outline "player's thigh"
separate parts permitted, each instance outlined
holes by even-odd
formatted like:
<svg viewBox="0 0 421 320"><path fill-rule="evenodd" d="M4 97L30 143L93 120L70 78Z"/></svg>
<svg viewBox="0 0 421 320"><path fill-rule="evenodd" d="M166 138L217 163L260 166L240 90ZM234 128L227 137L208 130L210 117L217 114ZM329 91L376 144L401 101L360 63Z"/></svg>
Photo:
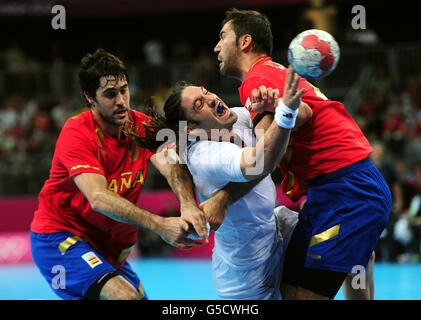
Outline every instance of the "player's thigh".
<svg viewBox="0 0 421 320"><path fill-rule="evenodd" d="M306 264L308 257L308 248L311 237L311 233L305 224L299 224L294 231L288 246L286 255L284 265L281 287L282 298L287 300L292 299L324 299L328 298L332 299L340 288L347 274L346 272L339 272L307 267ZM305 221L307 217L301 215L302 220L301 222Z"/></svg>
<svg viewBox="0 0 421 320"><path fill-rule="evenodd" d="M347 272L340 272L329 270L318 269L304 268L297 286L296 299L333 299L341 287L344 281L347 276Z"/></svg>
<svg viewBox="0 0 421 320"><path fill-rule="evenodd" d="M307 218L301 214L300 215L301 220L295 228L287 247L284 260L282 278L281 282L282 284L281 288L283 299L289 299L295 296L295 288L299 285L299 280L303 271L306 258L309 239L311 235L311 231L306 230L306 226L302 220Z"/></svg>
<svg viewBox="0 0 421 320"><path fill-rule="evenodd" d="M119 274L123 276L123 278L127 280L136 290L139 296L139 299L144 300L148 300L148 297L142 283L140 279L133 269L128 261L126 260L122 266L118 270Z"/></svg>
<svg viewBox="0 0 421 320"><path fill-rule="evenodd" d="M148 298L141 282L137 275L126 260L121 267L113 271L107 273L95 281L89 288L85 294L85 298L89 300L141 300L148 300Z"/></svg>
<svg viewBox="0 0 421 320"><path fill-rule="evenodd" d="M49 234L37 234L31 232L31 243L32 255L35 263L44 277L58 296L63 299L70 300L85 299L85 295L92 284L105 275L116 270L113 266L104 259L89 243L69 232L60 232Z"/></svg>
<svg viewBox="0 0 421 320"><path fill-rule="evenodd" d="M375 252L373 252L367 267L366 269L362 268L359 268L356 273L348 273L348 274L342 286L343 294L347 300L374 300L374 268Z"/></svg>
<svg viewBox="0 0 421 320"><path fill-rule="evenodd" d="M333 299L341 287L347 275L347 273L331 271L332 270L323 270L304 268L301 271L300 276L293 285L285 282L281 284L281 288L282 298L286 300L318 300Z"/></svg>
<svg viewBox="0 0 421 320"><path fill-rule="evenodd" d="M307 202L305 207L299 214L308 219L300 219L311 232L310 238L306 235L307 244L305 268L324 269L350 273L356 267L367 267L369 260L387 221L389 205L388 191L377 171L370 162L364 161L336 171L323 177L307 191Z"/></svg>
<svg viewBox="0 0 421 320"><path fill-rule="evenodd" d="M289 284L285 283L281 283L280 292L281 290L282 299L285 300L295 300L296 297L297 287L294 285Z"/></svg>
<svg viewBox="0 0 421 320"><path fill-rule="evenodd" d="M141 298L138 292L132 284L121 275L116 275L108 280L103 286L100 291L99 296L101 300L138 300Z"/></svg>

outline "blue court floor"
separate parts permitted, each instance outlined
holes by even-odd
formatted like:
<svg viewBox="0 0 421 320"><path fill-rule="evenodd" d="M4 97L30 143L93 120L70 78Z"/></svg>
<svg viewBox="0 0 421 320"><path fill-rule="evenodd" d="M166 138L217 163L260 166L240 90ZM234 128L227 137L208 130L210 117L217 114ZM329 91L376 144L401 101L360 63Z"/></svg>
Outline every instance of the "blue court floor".
<svg viewBox="0 0 421 320"><path fill-rule="evenodd" d="M150 299L165 300L214 300L218 299L213 287L211 273L211 260L203 259L192 260L184 259L144 258L140 260L131 260L131 264L140 277ZM375 300L421 300L421 264L398 264L376 263L375 272ZM0 266L0 300L20 300L37 299L54 300L58 299L33 264ZM336 300L343 300L343 295L341 291L337 295Z"/></svg>

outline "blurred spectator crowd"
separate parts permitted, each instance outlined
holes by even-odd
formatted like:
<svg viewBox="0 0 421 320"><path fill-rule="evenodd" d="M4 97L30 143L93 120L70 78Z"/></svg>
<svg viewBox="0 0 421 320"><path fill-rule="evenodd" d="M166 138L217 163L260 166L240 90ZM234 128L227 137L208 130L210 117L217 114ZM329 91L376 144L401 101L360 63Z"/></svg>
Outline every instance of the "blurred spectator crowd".
<svg viewBox="0 0 421 320"><path fill-rule="evenodd" d="M0 53L0 196L36 195L47 177L56 140L66 119L81 112L83 108L77 83L77 66L64 62L58 50L53 50L54 55L49 63L36 61L17 46L11 45ZM374 151L371 157L386 178L393 195L393 207L388 225L376 250L377 260L407 262L417 262L420 258L421 202L421 72L408 75L399 73L389 76L387 65L378 64L376 71L362 88L353 116L373 145ZM236 87L228 88L219 76L215 56L206 48L192 48L182 36L166 57L160 39L151 39L144 43L142 64L126 59L125 52L116 52L126 63L129 72L132 108L141 110L144 100L152 96L158 112L162 106L171 84L180 79L188 80L216 92L227 91L236 94ZM152 188L166 188L166 184L156 183Z"/></svg>
<svg viewBox="0 0 421 320"><path fill-rule="evenodd" d="M370 157L383 174L392 192L393 204L387 228L383 233L377 249L377 258L385 261L416 262L420 261L421 201L421 73L408 76L398 73L394 76L388 75L385 66L378 66L374 75L368 82L360 96L355 118L372 144L374 151Z"/></svg>
<svg viewBox="0 0 421 320"><path fill-rule="evenodd" d="M48 174L56 139L66 119L84 110L77 80L78 65L64 60L60 54L60 48L53 45L51 59L47 62L37 60L15 43L12 43L0 53L0 196L37 194ZM213 89L218 73L216 61L208 50L204 48L193 49L181 36L169 53L170 57L166 57L162 42L153 37L144 43L139 59L141 63L129 59L125 49L112 51L124 61L128 69L132 108L141 110L145 102L151 98L158 111L161 109L171 83L181 78Z"/></svg>

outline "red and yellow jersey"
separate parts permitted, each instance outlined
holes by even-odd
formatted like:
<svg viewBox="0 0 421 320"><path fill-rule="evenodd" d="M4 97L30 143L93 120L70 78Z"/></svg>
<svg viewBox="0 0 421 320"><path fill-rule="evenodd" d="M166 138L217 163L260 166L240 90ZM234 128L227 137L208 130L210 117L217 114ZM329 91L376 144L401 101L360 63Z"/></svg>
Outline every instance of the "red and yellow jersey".
<svg viewBox="0 0 421 320"><path fill-rule="evenodd" d="M68 120L64 126L57 141L49 178L45 183L39 195L39 206L35 213L31 226L31 230L36 233L50 233L62 231L68 231L89 241L109 262L120 267L137 240L137 227L116 221L99 212L93 211L88 201L71 178L80 173L95 173L105 176L110 190L120 195L133 203L137 202L146 177L148 161L154 152L139 147L127 137L123 139L115 139L105 135L94 118L91 110L87 110L79 115ZM130 110L130 119L137 128L143 128L142 123L149 118L140 112Z"/></svg>
<svg viewBox="0 0 421 320"><path fill-rule="evenodd" d="M336 170L368 157L372 150L371 146L358 126L346 110L342 103L330 100L318 89L302 78L298 87L306 90L302 97L302 101L308 104L312 110L314 116L306 123L292 131L288 151L279 165L285 175L282 185L282 189L293 201L297 201L305 193L307 180ZM252 90L262 85L273 88L277 88L282 96L288 68L272 61L270 57L263 57L254 64L245 77L239 89L241 103L250 111L252 119L256 125L259 116L250 109Z"/></svg>

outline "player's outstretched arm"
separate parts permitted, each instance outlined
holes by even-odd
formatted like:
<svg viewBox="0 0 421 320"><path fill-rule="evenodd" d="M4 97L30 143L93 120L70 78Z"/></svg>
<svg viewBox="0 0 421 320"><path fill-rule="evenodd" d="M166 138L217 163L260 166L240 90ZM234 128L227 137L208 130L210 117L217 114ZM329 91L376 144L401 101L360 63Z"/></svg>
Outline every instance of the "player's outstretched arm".
<svg viewBox="0 0 421 320"><path fill-rule="evenodd" d="M295 125L296 118L298 113L298 109L301 103L301 97L305 89L298 90L300 78L291 67L289 67L284 89L283 98L279 101L275 111L274 119L264 134L263 139L260 139L255 147L249 147L244 149L243 155L241 161L241 167L244 177L249 180L255 179L261 176L265 176L271 173L284 155L289 141L290 131Z"/></svg>
<svg viewBox="0 0 421 320"><path fill-rule="evenodd" d="M172 218L165 218L154 214L144 209L140 208L131 202L117 194L107 188L107 182L105 177L99 174L93 173L82 173L73 177L74 182L88 200L93 210L101 213L117 221L152 230L161 236L162 239L171 245L183 249L188 249L192 247L187 244L201 244L186 238L188 234L188 223L180 217Z"/></svg>

